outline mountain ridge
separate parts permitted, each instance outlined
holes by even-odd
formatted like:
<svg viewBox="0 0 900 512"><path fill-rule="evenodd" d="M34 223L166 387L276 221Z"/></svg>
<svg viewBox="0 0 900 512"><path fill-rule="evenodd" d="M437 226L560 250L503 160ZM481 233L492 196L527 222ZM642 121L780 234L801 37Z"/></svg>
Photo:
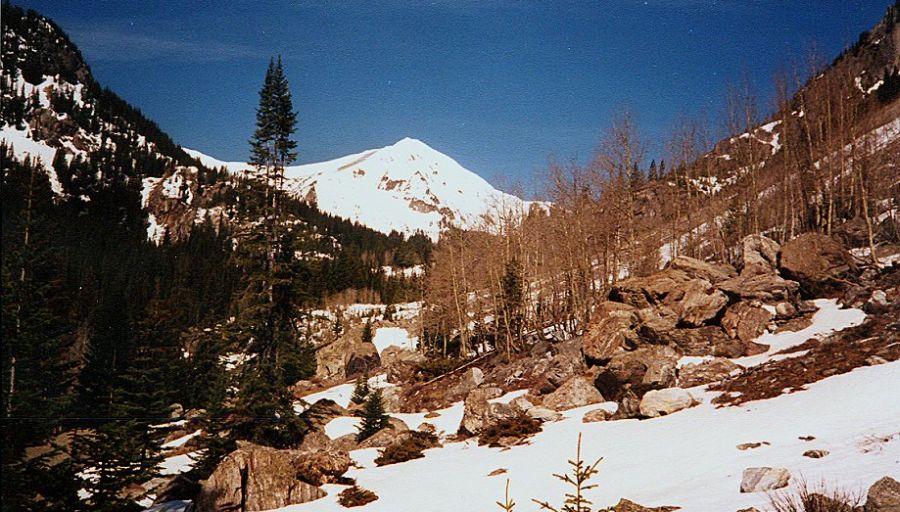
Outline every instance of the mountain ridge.
<svg viewBox="0 0 900 512"><path fill-rule="evenodd" d="M469 229L490 228L494 212L525 212L533 205L543 203L525 200L495 188L485 179L464 167L451 157L412 137L406 137L393 144L379 148L370 149L321 162L289 166L285 169L285 188L295 196L316 203L321 210L385 233L396 231L409 235L420 231L435 240L443 228L451 224ZM233 174L240 174L252 168L247 163L222 161L196 150L184 149L187 153L209 167L224 168Z"/></svg>

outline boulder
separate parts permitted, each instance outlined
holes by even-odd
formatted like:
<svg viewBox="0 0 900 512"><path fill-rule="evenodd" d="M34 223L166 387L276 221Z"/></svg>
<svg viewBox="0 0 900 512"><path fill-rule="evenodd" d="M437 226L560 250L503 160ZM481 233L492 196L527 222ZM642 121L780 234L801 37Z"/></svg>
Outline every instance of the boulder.
<svg viewBox="0 0 900 512"><path fill-rule="evenodd" d="M826 450L808 450L803 453L803 456L810 458L817 459L827 456L830 452Z"/></svg>
<svg viewBox="0 0 900 512"><path fill-rule="evenodd" d="M403 396L403 389L399 386L390 386L381 389L383 405L386 412L391 413L397 413L402 412Z"/></svg>
<svg viewBox="0 0 900 512"><path fill-rule="evenodd" d="M740 486L740 493L764 492L786 487L790 480L791 476L788 470L783 468L761 467L753 467L744 469Z"/></svg>
<svg viewBox="0 0 900 512"><path fill-rule="evenodd" d="M666 302L669 306L678 316L681 323L695 327L703 325L716 317L728 303L728 298L722 291L715 289L709 281L702 279L694 279L684 284L683 293L678 300L667 300Z"/></svg>
<svg viewBox="0 0 900 512"><path fill-rule="evenodd" d="M473 435L480 433L482 429L488 425L495 419L492 413L492 404L488 401L504 394L500 388L492 387L478 388L469 392L464 401L464 411L459 430Z"/></svg>
<svg viewBox="0 0 900 512"><path fill-rule="evenodd" d="M680 387L686 388L718 382L741 373L742 368L738 365L727 358L718 357L698 363L689 363L678 369L677 380Z"/></svg>
<svg viewBox="0 0 900 512"><path fill-rule="evenodd" d="M735 269L731 266L726 264L722 265L714 264L697 259L684 256L676 256L669 265L670 268L682 271L692 277L706 280L714 284L728 279L737 275Z"/></svg>
<svg viewBox="0 0 900 512"><path fill-rule="evenodd" d="M367 374L379 367L381 363L380 357L376 347L373 343L360 343L352 345L350 352L345 355L345 377L351 378L360 375Z"/></svg>
<svg viewBox="0 0 900 512"><path fill-rule="evenodd" d="M625 303L639 309L645 308L662 303L668 297L674 294L678 299L683 295L686 283L691 281L692 277L684 271L672 268L668 268L660 272L644 277L632 277L614 284L609 295L609 300Z"/></svg>
<svg viewBox="0 0 900 512"><path fill-rule="evenodd" d="M319 450L306 453L300 457L295 467L297 477L301 480L312 485L319 486L329 483L335 483L350 468L352 461L347 452L332 450Z"/></svg>
<svg viewBox="0 0 900 512"><path fill-rule="evenodd" d="M772 274L776 272L780 247L776 241L762 235L748 235L742 240L741 275L750 276L762 274Z"/></svg>
<svg viewBox="0 0 900 512"><path fill-rule="evenodd" d="M773 273L749 275L743 274L737 277L718 283L718 288L728 294L738 299L755 300L766 302L775 302L793 299L800 287L798 282L784 279Z"/></svg>
<svg viewBox="0 0 900 512"><path fill-rule="evenodd" d="M772 319L771 313L762 307L761 303L748 301L741 301L729 307L725 313L721 320L721 325L724 330L730 337L738 339L744 342L749 342L754 340L764 333Z"/></svg>
<svg viewBox="0 0 900 512"><path fill-rule="evenodd" d="M561 420L564 416L562 414L554 410L544 407L532 407L525 412L530 417L545 422L549 422Z"/></svg>
<svg viewBox="0 0 900 512"><path fill-rule="evenodd" d="M679 388L667 388L658 390L651 390L645 393L642 398L640 404L640 414L646 417L656 417L670 414L677 411L690 407L696 403L693 397L686 390Z"/></svg>
<svg viewBox="0 0 900 512"><path fill-rule="evenodd" d="M583 341L583 349L585 357L589 360L600 361L608 360L614 353L629 342L633 343L637 338L634 328L637 322L637 316L634 307L623 303L607 301L597 306L589 322Z"/></svg>
<svg viewBox="0 0 900 512"><path fill-rule="evenodd" d="M865 512L900 512L900 482L888 476L885 476L876 482L869 488L865 505Z"/></svg>
<svg viewBox="0 0 900 512"><path fill-rule="evenodd" d="M679 510L681 507L673 506L665 506L652 508L643 506L626 499L622 499L610 510L613 512L673 512Z"/></svg>
<svg viewBox="0 0 900 512"><path fill-rule="evenodd" d="M849 273L856 271L856 265L852 257L837 240L829 236L816 233L806 233L787 242L782 248L780 267L786 275L800 282L806 292L817 290L822 284L831 284L843 278Z"/></svg>
<svg viewBox="0 0 900 512"><path fill-rule="evenodd" d="M731 338L718 326L713 325L690 329L677 329L658 335L665 343L677 347L684 355L693 356L704 356L739 357L744 354L745 347L741 342Z"/></svg>
<svg viewBox="0 0 900 512"><path fill-rule="evenodd" d="M613 357L607 365L599 371L594 381L595 386L606 399L618 401L628 390L633 390L639 395L649 389L669 387L675 383L675 372L679 356L675 350L668 346L648 345L633 351L620 353Z"/></svg>
<svg viewBox="0 0 900 512"><path fill-rule="evenodd" d="M603 408L599 408L586 412L582 419L583 423L599 422L604 421L611 419L614 413L612 413Z"/></svg>
<svg viewBox="0 0 900 512"><path fill-rule="evenodd" d="M240 442L237 450L226 456L203 484L195 505L197 512L221 512L239 510L248 512L268 510L311 501L324 497L325 491L298 478L297 471L298 464L303 455L295 450L281 450Z"/></svg>
<svg viewBox="0 0 900 512"><path fill-rule="evenodd" d="M559 411L592 404L603 402L604 398L600 392L587 377L580 376L575 376L564 383L557 389L543 399L543 405L548 408Z"/></svg>

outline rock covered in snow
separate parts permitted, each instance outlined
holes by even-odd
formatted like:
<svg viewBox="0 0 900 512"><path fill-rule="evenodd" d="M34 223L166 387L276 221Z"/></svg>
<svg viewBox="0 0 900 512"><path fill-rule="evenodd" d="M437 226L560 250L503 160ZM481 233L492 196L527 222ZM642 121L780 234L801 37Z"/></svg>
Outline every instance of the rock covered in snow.
<svg viewBox="0 0 900 512"><path fill-rule="evenodd" d="M787 487L791 477L789 470L783 468L761 467L753 467L744 469L740 486L740 493L764 492Z"/></svg>

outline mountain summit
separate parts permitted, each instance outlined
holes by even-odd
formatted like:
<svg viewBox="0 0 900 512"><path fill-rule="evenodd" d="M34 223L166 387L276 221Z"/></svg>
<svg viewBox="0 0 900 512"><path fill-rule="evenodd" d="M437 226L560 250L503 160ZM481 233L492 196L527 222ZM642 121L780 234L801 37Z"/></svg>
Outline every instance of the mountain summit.
<svg viewBox="0 0 900 512"><path fill-rule="evenodd" d="M491 184L453 159L417 139L407 137L391 145L354 154L323 162L292 166L286 169L285 187L297 196L316 203L321 210L353 221L385 233L396 231L406 234L421 232L436 240L442 226L452 225L468 228L489 227L491 214L500 211L526 211L532 203L495 189ZM210 167L225 167L234 174L250 168L246 163L221 161L193 150L186 151Z"/></svg>

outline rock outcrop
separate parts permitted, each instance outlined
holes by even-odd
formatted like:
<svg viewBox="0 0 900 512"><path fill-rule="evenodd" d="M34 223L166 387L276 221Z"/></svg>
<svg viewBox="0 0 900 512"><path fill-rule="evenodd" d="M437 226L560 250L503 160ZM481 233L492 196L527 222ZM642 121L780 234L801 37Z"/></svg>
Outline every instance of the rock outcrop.
<svg viewBox="0 0 900 512"><path fill-rule="evenodd" d="M302 462L307 455L295 450L282 450L241 442L238 449L225 457L207 480L203 482L196 504L196 512L221 512L238 510L249 512L268 510L311 501L324 497L327 493L316 486L298 478L298 470ZM324 471L328 473L333 475L333 471Z"/></svg>
<svg viewBox="0 0 900 512"><path fill-rule="evenodd" d="M602 361L607 360L615 354L618 350L637 339L637 335L634 330L638 320L636 309L632 306L623 303L607 301L597 305L590 322L583 343L584 354L589 360Z"/></svg>
<svg viewBox="0 0 900 512"><path fill-rule="evenodd" d="M689 363L678 369L677 380L680 387L686 388L718 382L738 374L742 371L741 367L727 358L718 357L698 363Z"/></svg>

